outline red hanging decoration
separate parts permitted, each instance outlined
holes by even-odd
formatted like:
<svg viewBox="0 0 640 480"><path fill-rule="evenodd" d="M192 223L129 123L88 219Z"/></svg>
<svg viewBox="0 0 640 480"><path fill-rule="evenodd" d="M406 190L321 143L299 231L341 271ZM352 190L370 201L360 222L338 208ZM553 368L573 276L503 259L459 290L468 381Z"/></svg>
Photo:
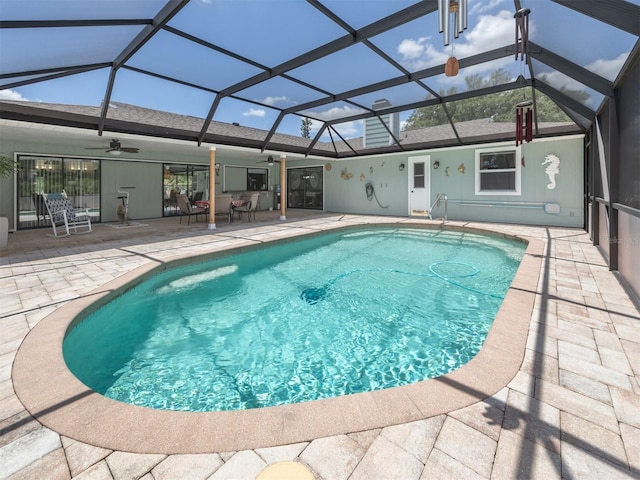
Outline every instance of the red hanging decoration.
<svg viewBox="0 0 640 480"><path fill-rule="evenodd" d="M530 9L525 8L517 11L514 15L516 21L515 40L515 60L517 61L520 54L520 59L526 61L528 54L528 48L529 18Z"/></svg>
<svg viewBox="0 0 640 480"><path fill-rule="evenodd" d="M517 146L525 142L532 142L532 135L533 113L530 107L534 103L530 100L519 103L516 106L516 146Z"/></svg>

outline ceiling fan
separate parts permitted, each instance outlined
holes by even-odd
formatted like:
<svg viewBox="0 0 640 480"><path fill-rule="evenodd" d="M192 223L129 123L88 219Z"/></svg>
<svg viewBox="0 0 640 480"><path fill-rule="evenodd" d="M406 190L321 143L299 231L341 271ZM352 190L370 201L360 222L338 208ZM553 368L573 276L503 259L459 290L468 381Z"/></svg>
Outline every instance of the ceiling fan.
<svg viewBox="0 0 640 480"><path fill-rule="evenodd" d="M121 154L122 152L133 153L138 153L140 148L130 147L122 147L120 141L116 139L112 139L108 147L88 147L85 149L90 149L101 150L107 148L106 152L116 156Z"/></svg>
<svg viewBox="0 0 640 480"><path fill-rule="evenodd" d="M259 162L257 163L266 163L270 166L271 166L275 163L280 163L280 160L278 159L274 159L270 154L266 160L262 160Z"/></svg>

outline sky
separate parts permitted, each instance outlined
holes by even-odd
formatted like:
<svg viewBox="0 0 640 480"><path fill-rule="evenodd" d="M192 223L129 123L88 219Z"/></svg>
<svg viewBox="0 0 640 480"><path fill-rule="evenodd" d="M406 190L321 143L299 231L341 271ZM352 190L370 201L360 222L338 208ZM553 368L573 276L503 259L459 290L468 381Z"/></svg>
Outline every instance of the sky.
<svg viewBox="0 0 640 480"><path fill-rule="evenodd" d="M161 32L130 60L131 65L190 83L198 83L212 91L200 90L124 69L118 71L111 101L120 102L202 118L206 117L218 91L260 72L259 65L272 68L296 56L346 34L343 29L302 0L192 0L168 25L252 60L258 65L248 65L167 32ZM464 58L488 50L513 44L515 38L514 5L512 0L469 0L468 28L446 48L438 29L436 12L370 39L372 43L411 72L445 63L448 57ZM523 7L530 9L530 40L610 80L615 78L637 38L547 0L521 0ZM26 32L4 29L0 31L0 74L50 67L112 61L140 29L136 26L39 30ZM163 0L90 0L1 0L0 20L51 19L150 18L163 6ZM345 50L289 72L295 78L319 86L334 95L363 85L399 76L400 72L386 62L380 62L373 51L360 43ZM315 91L285 79L277 77L238 93L256 104L225 97L220 103L213 120L269 130L279 111L269 107L287 108L317 99L320 95ZM110 69L104 68L96 71L0 91L0 99L99 106L104 96ZM357 29L412 4L415 0L322 0L323 4ZM438 76L424 80L435 92L453 86L465 91L464 76L475 74L485 77L498 68L504 68L516 78L519 74L530 75L524 64L510 56L500 60L463 69L457 77ZM427 92L413 84L353 99L368 107L383 94L395 105L423 99ZM335 102L303 113L321 120L331 120L362 112L357 106L346 102ZM546 81L555 87L584 88L573 80L534 60L534 72L547 74ZM336 128L346 138L362 136L362 121L339 123ZM300 116L288 115L277 130L281 133L300 135ZM598 108L599 97L595 95L589 108ZM401 113L401 121L406 121L411 111ZM312 136L321 123L313 121Z"/></svg>

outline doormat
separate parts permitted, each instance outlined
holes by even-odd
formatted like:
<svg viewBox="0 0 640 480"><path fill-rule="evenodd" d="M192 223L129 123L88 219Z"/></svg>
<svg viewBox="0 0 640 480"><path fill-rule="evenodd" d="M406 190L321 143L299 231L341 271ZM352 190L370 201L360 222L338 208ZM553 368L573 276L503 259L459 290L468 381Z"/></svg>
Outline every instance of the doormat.
<svg viewBox="0 0 640 480"><path fill-rule="evenodd" d="M411 210L411 216L429 216L429 211L427 210Z"/></svg>
<svg viewBox="0 0 640 480"><path fill-rule="evenodd" d="M102 225L104 225L111 228L120 229L132 228L148 226L149 225L141 223L135 222L131 222L128 224L115 223L111 224L106 223Z"/></svg>

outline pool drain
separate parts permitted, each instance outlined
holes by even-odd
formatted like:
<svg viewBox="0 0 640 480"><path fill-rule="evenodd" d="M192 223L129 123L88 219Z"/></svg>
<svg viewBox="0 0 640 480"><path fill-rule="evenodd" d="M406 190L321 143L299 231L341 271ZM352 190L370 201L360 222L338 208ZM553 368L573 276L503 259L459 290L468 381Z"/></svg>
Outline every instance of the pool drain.
<svg viewBox="0 0 640 480"><path fill-rule="evenodd" d="M308 303L312 305L317 303L325 298L328 292L328 288L325 286L321 287L311 287L306 289L302 291L300 297Z"/></svg>

